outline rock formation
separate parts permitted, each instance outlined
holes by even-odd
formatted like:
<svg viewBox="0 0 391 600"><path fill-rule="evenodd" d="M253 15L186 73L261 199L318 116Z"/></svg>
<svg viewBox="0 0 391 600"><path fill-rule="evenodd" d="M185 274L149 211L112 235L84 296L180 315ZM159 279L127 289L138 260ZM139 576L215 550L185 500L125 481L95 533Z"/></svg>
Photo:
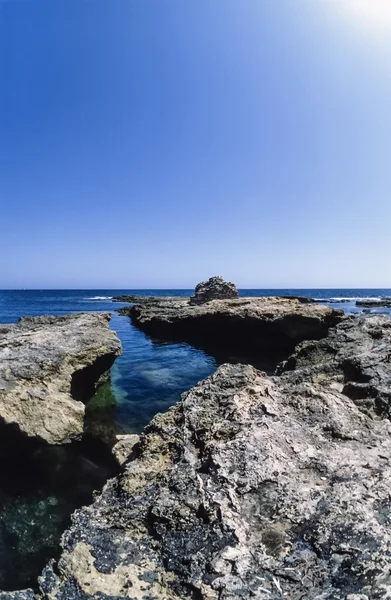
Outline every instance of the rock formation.
<svg viewBox="0 0 391 600"><path fill-rule="evenodd" d="M186 301L172 302L161 298L155 302L143 303L123 308L120 314L128 314L135 325L150 335L160 338L185 341L201 347L218 358L217 354L224 348L223 360L227 360L227 356L236 354L246 358L246 361L258 365L257 360L263 356L269 359L275 354L280 357L289 354L300 341L307 339L318 339L326 335L329 328L344 318L342 311L332 309L326 306L313 303L304 304L297 298L262 297L264 298L241 298L229 300L216 300L204 304L192 306Z"/></svg>
<svg viewBox="0 0 391 600"><path fill-rule="evenodd" d="M384 307L391 308L391 298L383 298L385 299L371 300L357 300L356 302L356 306L361 307L367 308L371 308Z"/></svg>
<svg viewBox="0 0 391 600"><path fill-rule="evenodd" d="M190 299L190 305L199 305L215 300L221 300L234 299L239 297L235 284L224 281L223 277L219 276L215 276L206 281L201 282L196 286L194 295Z"/></svg>
<svg viewBox="0 0 391 600"><path fill-rule="evenodd" d="M334 382L342 387L342 392L353 400L361 409L366 411L376 419L376 415L391 416L391 320L385 316L375 316L367 317L362 316L348 318L336 328L331 329L327 337L317 342L307 341L299 345L293 355L279 367L278 374L291 370L290 379L295 382L301 380L316 381L320 378L325 381Z"/></svg>
<svg viewBox="0 0 391 600"><path fill-rule="evenodd" d="M0 592L0 600L179 600L288 599L295 600L380 600L391 595L391 320L384 316L342 318L341 313L315 304L301 304L299 300L268 298L260 299L217 300L197 307L184 303L157 302L130 308L142 322L164 324L166 333L188 320L219 336L223 328L214 328L223 314L225 326L235 322L246 331L249 341L266 332L284 341L281 331L293 341L312 334L323 339L303 341L271 377L249 365L226 364L183 396L181 401L164 414L157 415L141 436L119 436L114 452L123 472L108 482L93 504L74 513L71 527L63 534L61 558L48 564L39 580L39 591ZM14 340L11 351L17 353L17 338L26 350L31 371L20 368L12 381L11 364L0 372L2 380L25 386L62 381L60 394L81 395L81 380L72 386L73 374L85 371L95 337L83 319L94 317L100 342L98 356L107 356L107 316L79 315L63 318L64 329L74 332L72 343L53 317L26 321L16 326L6 326L2 333ZM54 354L53 328L68 359ZM113 338L111 356L119 351ZM38 367L30 360L39 354ZM3 365L8 355L2 345ZM268 326L257 330L257 322Z"/></svg>
<svg viewBox="0 0 391 600"><path fill-rule="evenodd" d="M134 447L130 439L131 453L120 476L110 481L94 504L75 513L72 526L63 537L63 553L58 563L48 565L40 581L42 597L52 600L188 599L223 600L238 598L309 600L377 600L391 595L391 430L386 397L390 390L391 320L380 318L347 319L330 331L328 339L302 344L293 357L280 368L281 375L270 377L248 365L222 365L216 373L182 396L184 400L162 415L156 416Z"/></svg>
<svg viewBox="0 0 391 600"><path fill-rule="evenodd" d="M116 334L109 329L109 314L89 314L85 313L58 317L48 316L22 318L17 325L0 325L0 417L2 425L8 425L27 438L37 439L51 444L64 444L79 438L83 432L84 402L93 395L98 378L109 369L115 359L121 352L121 344Z"/></svg>

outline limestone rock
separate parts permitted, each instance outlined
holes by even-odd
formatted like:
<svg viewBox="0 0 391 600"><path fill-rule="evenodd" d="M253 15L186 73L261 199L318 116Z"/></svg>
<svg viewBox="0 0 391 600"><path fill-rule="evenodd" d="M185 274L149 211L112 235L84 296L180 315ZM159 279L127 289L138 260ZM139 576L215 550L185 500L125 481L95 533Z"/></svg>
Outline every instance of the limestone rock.
<svg viewBox="0 0 391 600"><path fill-rule="evenodd" d="M288 355L299 342L308 339L318 339L326 336L329 328L335 325L344 318L344 312L314 303L302 303L298 298L266 297L257 298L250 297L228 300L218 300L194 306L185 301L172 302L161 298L152 303L142 303L124 308L121 314L128 314L134 324L148 334L159 338L185 341L204 348L208 353L216 355L216 350L224 349L224 360L230 360L229 356L236 353L246 358L245 362L253 362L251 355L258 359L262 355L270 358L275 353Z"/></svg>
<svg viewBox="0 0 391 600"><path fill-rule="evenodd" d="M190 299L190 305L196 305L203 304L215 300L222 300L238 298L238 292L234 283L224 281L223 277L219 276L215 276L206 281L201 282L196 286L194 295Z"/></svg>
<svg viewBox="0 0 391 600"><path fill-rule="evenodd" d="M63 444L79 438L83 431L84 403L94 392L94 387L100 376L110 368L114 360L121 352L121 344L115 333L109 329L110 314L91 314L84 313L57 317L51 316L22 318L17 325L0 325L0 418L3 425L11 425L27 438L32 438L52 444Z"/></svg>
<svg viewBox="0 0 391 600"><path fill-rule="evenodd" d="M278 373L289 372L285 375L295 382L305 379L309 381L329 381L341 386L341 390L348 396L363 410L369 411L372 416L381 415L391 416L391 320L385 316L362 316L350 318L329 331L329 335L324 339L317 341L306 341L299 345L293 355L279 367Z"/></svg>
<svg viewBox="0 0 391 600"><path fill-rule="evenodd" d="M386 598L391 588L391 426L389 420L367 415L333 378L321 377L327 362L315 344L307 350L313 357L296 371L287 371L278 377L270 377L248 365L222 365L217 372L183 395L183 401L151 422L120 476L109 482L94 504L75 513L70 530L63 536L63 553L57 564L48 566L40 581L43 596L52 600L125 599L183 599L218 600L249 599L334 600ZM359 321L351 326L351 321L338 325L354 356L366 354L365 365L374 369L379 339L390 349L386 322L377 325ZM376 344L371 343L376 326L387 329L383 338L375 334ZM364 343L358 348L354 341L360 338ZM387 371L378 370L379 379ZM316 367L319 356L322 367Z"/></svg>
<svg viewBox="0 0 391 600"><path fill-rule="evenodd" d="M140 436L136 434L127 434L123 435L116 435L117 443L113 446L112 451L115 458L120 466L126 462L130 456L134 448L139 441L140 440Z"/></svg>

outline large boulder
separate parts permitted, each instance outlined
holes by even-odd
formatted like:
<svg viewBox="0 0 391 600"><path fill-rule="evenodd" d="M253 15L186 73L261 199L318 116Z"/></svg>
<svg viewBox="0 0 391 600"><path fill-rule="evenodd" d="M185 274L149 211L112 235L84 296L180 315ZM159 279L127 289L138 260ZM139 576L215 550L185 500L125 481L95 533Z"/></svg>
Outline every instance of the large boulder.
<svg viewBox="0 0 391 600"><path fill-rule="evenodd" d="M389 386L390 321L351 320L338 325L328 346L323 341L304 346L296 358L297 368L272 378L248 365L225 365L183 396L183 400L165 414L156 416L134 447L133 442L122 475L109 482L94 504L77 512L62 542L63 550L60 561L47 567L40 581L42 596L51 600L139 599L231 600L241 598L308 600L375 600L388 597L391 586L391 426L385 412L372 415L346 391L347 381L376 372L376 384ZM344 345L350 364L360 363L357 371L348 370L338 376L339 355L344 363ZM327 363L336 356L336 362L330 371Z"/></svg>
<svg viewBox="0 0 391 600"><path fill-rule="evenodd" d="M219 276L215 276L206 281L201 282L196 286L194 295L190 299L190 305L197 305L216 300L234 299L239 297L237 289L234 283L224 281L223 277Z"/></svg>
<svg viewBox="0 0 391 600"><path fill-rule="evenodd" d="M24 437L46 442L50 444L64 444L80 438L83 432L84 410L84 403L95 392L95 385L99 379L112 365L115 359L121 352L121 344L116 334L109 329L110 314L91 314L84 313L57 317L52 316L28 317L21 319L17 325L0 325L0 418L2 426L6 425Z"/></svg>

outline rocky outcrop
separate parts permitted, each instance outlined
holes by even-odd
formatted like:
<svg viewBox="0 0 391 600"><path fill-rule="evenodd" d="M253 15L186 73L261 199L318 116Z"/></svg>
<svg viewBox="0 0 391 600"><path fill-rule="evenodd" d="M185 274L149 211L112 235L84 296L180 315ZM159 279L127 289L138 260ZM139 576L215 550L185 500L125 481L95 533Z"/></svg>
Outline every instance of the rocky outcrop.
<svg viewBox="0 0 391 600"><path fill-rule="evenodd" d="M333 382L342 386L343 393L351 398L361 409L366 411L375 418L376 415L391 416L391 320L385 316L373 316L367 317L361 316L348 318L336 328L331 329L327 337L317 342L307 341L299 345L293 355L279 367L278 373L292 371L290 377L293 382L304 380L315 382L319 380Z"/></svg>
<svg viewBox="0 0 391 600"><path fill-rule="evenodd" d="M84 402L92 396L100 376L108 370L117 356L121 353L121 344L116 334L109 329L109 314L76 314L58 317L48 316L22 318L17 325L0 325L0 419L2 424L21 434L26 438L36 439L51 444L64 444L79 438L83 432Z"/></svg>
<svg viewBox="0 0 391 600"><path fill-rule="evenodd" d="M269 359L275 354L280 359L290 353L298 342L307 339L318 339L327 335L328 329L344 318L344 312L313 303L303 304L299 299L293 298L263 297L264 298L242 298L230 300L216 300L197 306L191 306L187 301L173 302L161 298L153 303L144 303L124 308L121 314L128 314L135 325L147 333L158 338L185 341L202 348L217 358L221 363L220 354L224 360L232 360L232 356L244 357L246 362L258 365L257 360L263 356Z"/></svg>
<svg viewBox="0 0 391 600"><path fill-rule="evenodd" d="M372 413L347 391L346 383L368 377L379 390L389 387L390 320L376 319L350 319L338 325L326 340L302 345L280 376L270 377L248 365L223 365L217 372L184 395L181 403L154 419L129 454L122 475L110 481L94 504L77 512L63 540L63 553L59 562L48 566L40 581L42 595L50 600L152 599L226 600L236 598L311 600L375 600L388 597L391 589L391 425L385 410Z"/></svg>
<svg viewBox="0 0 391 600"><path fill-rule="evenodd" d="M206 281L201 282L196 286L194 295L190 299L190 305L199 305L215 300L219 300L234 299L239 297L235 284L224 281L223 277L219 276L215 276Z"/></svg>
<svg viewBox="0 0 391 600"><path fill-rule="evenodd" d="M384 307L391 308L391 298L383 298L385 299L373 300L357 300L356 302L356 306L358 307L371 308Z"/></svg>

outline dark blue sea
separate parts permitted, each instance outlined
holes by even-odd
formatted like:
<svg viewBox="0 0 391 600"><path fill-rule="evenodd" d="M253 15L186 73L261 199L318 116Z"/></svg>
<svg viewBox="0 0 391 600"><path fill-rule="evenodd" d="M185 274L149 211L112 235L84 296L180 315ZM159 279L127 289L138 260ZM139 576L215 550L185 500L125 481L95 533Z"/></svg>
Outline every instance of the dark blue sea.
<svg viewBox="0 0 391 600"><path fill-rule="evenodd" d="M111 328L117 332L123 347L123 355L115 361L112 371L112 390L116 403L113 417L119 432L138 432L158 412L164 411L179 399L181 394L214 371L216 367L214 358L184 343L178 344L157 344L133 326L128 317L121 316L115 311L125 304L111 302L111 297L122 294L133 294L171 296L191 295L193 290L134 290L128 289L114 290L101 289L93 290L0 290L0 323L16 323L21 316L50 314L61 315L73 312L96 312L107 311L111 313ZM313 298L336 308L341 308L347 312L357 312L361 310L354 305L356 300L362 298L376 299L391 296L391 289L251 289L239 291L241 296L297 295Z"/></svg>

